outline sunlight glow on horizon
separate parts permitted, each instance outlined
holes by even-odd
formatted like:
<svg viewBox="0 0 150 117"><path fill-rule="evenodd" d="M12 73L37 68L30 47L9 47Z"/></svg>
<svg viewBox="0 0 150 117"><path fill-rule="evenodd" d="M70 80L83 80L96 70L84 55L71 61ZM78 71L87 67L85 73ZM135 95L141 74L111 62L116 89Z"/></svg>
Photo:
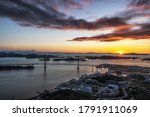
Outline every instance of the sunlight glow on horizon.
<svg viewBox="0 0 150 117"><path fill-rule="evenodd" d="M150 41L148 40L121 40L123 41L111 42L95 42L91 41L87 42L72 42L68 41L63 44L60 44L60 43L56 45L47 43L46 45L46 42L44 46L39 44L38 45L36 44L28 45L30 44L24 45L19 45L12 47L12 45L8 46L1 46L0 49L11 50L33 50L38 51L55 52L72 52L76 53L77 52L84 53L88 52L103 53L150 53L150 47L149 49Z"/></svg>
<svg viewBox="0 0 150 117"><path fill-rule="evenodd" d="M123 51L117 51L117 53L121 55L125 54L125 52Z"/></svg>

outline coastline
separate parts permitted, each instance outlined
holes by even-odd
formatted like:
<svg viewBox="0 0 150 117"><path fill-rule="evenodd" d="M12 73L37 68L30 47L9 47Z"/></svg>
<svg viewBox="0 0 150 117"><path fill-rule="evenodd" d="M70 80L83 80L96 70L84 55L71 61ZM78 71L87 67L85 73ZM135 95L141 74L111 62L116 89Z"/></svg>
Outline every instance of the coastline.
<svg viewBox="0 0 150 117"><path fill-rule="evenodd" d="M104 73L96 72L98 73L89 74L85 74L81 76L78 80L74 79L70 80L70 81L59 84L54 90L46 90L41 93L37 96L30 98L29 99L37 100L35 99L42 100L65 100L69 99L70 100L74 99L79 100L87 99L104 100L130 100L147 99L145 100L150 99L150 90L149 92L150 87L146 85L150 84L150 74L149 75L146 73L150 73L150 67L144 67L144 69L145 69L149 70L149 71L145 72L145 70L141 71L141 69L143 69L143 67L135 66L122 66L107 64L101 64L103 65L98 65L97 68L104 68L109 67L109 69L116 67L117 67L117 69L113 69ZM136 71L140 70L140 73L138 74L132 71L129 70L131 69L135 69ZM118 73L118 69L124 69L123 73ZM112 70L116 72L117 73L112 72ZM129 71L131 72L129 75ZM126 72L126 76L124 75ZM141 85L145 85L145 87L143 86Z"/></svg>

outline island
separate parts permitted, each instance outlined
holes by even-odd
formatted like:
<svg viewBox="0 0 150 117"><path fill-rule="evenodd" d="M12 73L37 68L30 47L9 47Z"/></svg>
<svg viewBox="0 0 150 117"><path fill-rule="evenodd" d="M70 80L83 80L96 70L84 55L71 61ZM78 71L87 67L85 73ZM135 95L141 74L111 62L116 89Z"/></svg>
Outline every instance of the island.
<svg viewBox="0 0 150 117"><path fill-rule="evenodd" d="M86 59L138 59L138 57L132 57L118 56L85 56Z"/></svg>
<svg viewBox="0 0 150 117"><path fill-rule="evenodd" d="M11 57L24 58L30 59L33 58L55 58L59 56L49 55L51 54L34 54L36 53L28 54L22 54L15 52L0 52L0 57L2 58L7 57Z"/></svg>
<svg viewBox="0 0 150 117"><path fill-rule="evenodd" d="M28 69L31 70L29 69L34 69L34 65L32 64L19 64L17 65L0 65L0 71L5 70L17 70Z"/></svg>
<svg viewBox="0 0 150 117"><path fill-rule="evenodd" d="M150 61L150 58L144 58L141 60L146 61Z"/></svg>
<svg viewBox="0 0 150 117"><path fill-rule="evenodd" d="M86 59L85 58L81 58L80 56L80 58L76 57L65 57L67 58L64 57L62 58L54 58L53 61L86 61Z"/></svg>

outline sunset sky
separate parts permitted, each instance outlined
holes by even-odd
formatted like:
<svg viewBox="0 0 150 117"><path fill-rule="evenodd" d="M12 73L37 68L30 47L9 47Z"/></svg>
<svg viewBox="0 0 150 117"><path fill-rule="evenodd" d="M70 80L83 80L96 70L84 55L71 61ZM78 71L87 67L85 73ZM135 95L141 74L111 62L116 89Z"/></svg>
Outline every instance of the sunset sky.
<svg viewBox="0 0 150 117"><path fill-rule="evenodd" d="M118 53L123 52L128 53L132 52L139 53L150 53L150 0L1 0L0 3L0 50L34 50L38 51L61 52L91 52L104 53L109 52Z"/></svg>

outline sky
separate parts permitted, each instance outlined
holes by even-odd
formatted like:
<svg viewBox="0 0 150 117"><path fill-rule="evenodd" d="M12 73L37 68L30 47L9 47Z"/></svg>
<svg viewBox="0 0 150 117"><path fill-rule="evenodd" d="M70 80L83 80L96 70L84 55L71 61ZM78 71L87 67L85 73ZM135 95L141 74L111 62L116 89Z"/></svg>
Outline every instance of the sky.
<svg viewBox="0 0 150 117"><path fill-rule="evenodd" d="M111 53L118 53L122 52L127 53L150 53L150 0L1 0L0 3L0 50L31 50L53 52L82 52Z"/></svg>

